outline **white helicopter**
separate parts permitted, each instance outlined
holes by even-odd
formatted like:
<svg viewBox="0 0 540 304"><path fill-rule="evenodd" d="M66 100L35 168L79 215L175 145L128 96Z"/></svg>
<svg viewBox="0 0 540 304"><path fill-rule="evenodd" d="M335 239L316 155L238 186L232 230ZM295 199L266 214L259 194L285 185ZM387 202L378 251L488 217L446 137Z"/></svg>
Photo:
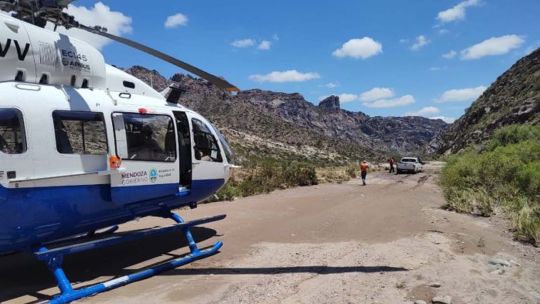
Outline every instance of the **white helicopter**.
<svg viewBox="0 0 540 304"><path fill-rule="evenodd" d="M57 281L61 293L52 299L50 303L65 303L149 277L163 271L215 254L223 244L219 242L207 250L199 250L191 234L189 227L223 219L222 215L186 222L171 210L183 206L195 207L198 202L211 196L227 181L233 161L233 152L222 134L202 116L178 104L179 91L172 88L167 98L136 78L106 63L101 53L88 43L45 28L46 23L85 30L120 42L165 60L199 76L227 91L239 91L236 87L224 80L158 51L130 40L108 34L104 28L81 25L63 11L71 1L0 0L0 213L0 254L22 251L30 253L47 264ZM188 241L191 254L133 274L79 289L74 289L63 270L62 263L64 255L112 245L117 243L172 231L182 231ZM177 224L166 228L144 230L122 235L112 234L119 224L144 216L159 216L173 219Z"/></svg>

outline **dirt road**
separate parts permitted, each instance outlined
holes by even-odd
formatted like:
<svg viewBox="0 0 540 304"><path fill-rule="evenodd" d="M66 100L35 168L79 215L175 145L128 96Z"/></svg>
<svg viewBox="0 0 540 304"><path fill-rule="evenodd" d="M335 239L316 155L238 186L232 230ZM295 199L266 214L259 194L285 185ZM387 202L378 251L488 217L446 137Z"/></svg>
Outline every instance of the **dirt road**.
<svg viewBox="0 0 540 304"><path fill-rule="evenodd" d="M440 210L444 201L437 183L437 163L422 173L414 175L390 175L386 173L368 174L368 186L362 187L357 180L342 184L329 184L285 190L238 200L203 205L196 209L180 211L189 219L224 213L229 216L224 220L193 230L196 236L206 247L219 239L226 243L219 254L146 280L86 299L81 303L413 303L417 300L431 301L434 296L450 296L452 303L540 303L540 251L533 247L514 242L503 220L499 218L478 218ZM66 268L71 280L95 282L129 273L187 252L186 244L176 234L135 242L96 252L90 252L66 258ZM0 302L25 303L46 299L57 291L52 278L44 266L28 257L16 255L0 258ZM125 225L121 229L134 229L170 223L161 219L149 218Z"/></svg>

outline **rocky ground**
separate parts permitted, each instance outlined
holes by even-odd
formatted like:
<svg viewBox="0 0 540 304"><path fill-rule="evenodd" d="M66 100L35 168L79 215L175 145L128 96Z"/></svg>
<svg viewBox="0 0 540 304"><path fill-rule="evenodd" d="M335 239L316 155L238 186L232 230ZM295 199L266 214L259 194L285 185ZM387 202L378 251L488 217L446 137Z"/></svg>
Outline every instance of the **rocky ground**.
<svg viewBox="0 0 540 304"><path fill-rule="evenodd" d="M218 255L140 282L80 301L84 303L422 303L540 303L540 251L536 248L513 241L505 220L499 217L481 218L440 210L444 200L436 183L439 164L432 164L425 172L414 175L390 175L384 172L368 175L368 186L362 187L357 180L342 184L330 184L284 190L234 201L208 204L191 211L181 210L189 219L227 212L227 219L193 230L204 246L220 239L226 243ZM68 257L66 261L68 273L74 281L99 281L131 272L187 252L187 247L175 234L118 246L110 249ZM15 255L0 258L0 302L27 303L46 299L57 291L53 280L42 265L25 256ZM124 225L123 230L168 224L160 219L150 218Z"/></svg>

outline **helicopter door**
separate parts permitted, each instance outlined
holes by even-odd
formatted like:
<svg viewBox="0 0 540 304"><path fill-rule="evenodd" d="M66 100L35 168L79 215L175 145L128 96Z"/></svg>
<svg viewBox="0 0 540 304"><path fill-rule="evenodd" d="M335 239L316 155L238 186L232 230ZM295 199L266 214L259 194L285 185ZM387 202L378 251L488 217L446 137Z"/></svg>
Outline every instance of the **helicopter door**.
<svg viewBox="0 0 540 304"><path fill-rule="evenodd" d="M189 122L187 116L185 112L173 111L176 120L178 141L179 145L179 154L180 162L179 166L180 172L180 186L188 188L191 186L192 178L192 166L191 143L191 138L189 126Z"/></svg>
<svg viewBox="0 0 540 304"><path fill-rule="evenodd" d="M227 168L223 154L219 147L218 140L210 125L195 117L191 117L193 145L193 170L192 174L193 182L193 188L196 188L200 185L207 189L214 188L216 191L225 181Z"/></svg>
<svg viewBox="0 0 540 304"><path fill-rule="evenodd" d="M129 203L168 196L176 194L178 190L179 172L179 162L176 152L176 136L175 125L172 117L164 114L116 113L112 114L115 137L116 155L121 158L121 170L111 175L111 195L114 202Z"/></svg>

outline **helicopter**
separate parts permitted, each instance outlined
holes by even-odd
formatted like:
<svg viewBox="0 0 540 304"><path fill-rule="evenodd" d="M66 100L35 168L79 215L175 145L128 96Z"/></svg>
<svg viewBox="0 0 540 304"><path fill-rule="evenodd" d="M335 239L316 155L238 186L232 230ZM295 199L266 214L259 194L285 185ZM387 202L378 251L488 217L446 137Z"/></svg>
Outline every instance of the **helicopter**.
<svg viewBox="0 0 540 304"><path fill-rule="evenodd" d="M171 210L186 206L193 208L219 190L227 181L234 163L234 154L223 134L204 117L177 103L183 91L171 87L165 97L142 81L105 62L103 55L90 44L56 31L56 27L76 28L108 38L162 59L192 73L229 92L239 92L238 88L223 79L140 43L108 33L105 28L80 24L65 11L71 0L9 0L0 2L0 209L3 215L0 225L0 255L21 252L29 253L45 263L56 279L60 293L51 299L50 303L66 303L112 289L215 254L224 245L220 240L207 249L199 249L189 228L224 219L226 215L218 215L187 222ZM105 247L132 240L172 232L182 233L189 243L190 254L141 271L75 290L62 267L64 256ZM145 229L124 234L115 234L118 225L144 216L155 216L173 219L174 225L166 227ZM46 24L54 24L55 30L46 29Z"/></svg>

